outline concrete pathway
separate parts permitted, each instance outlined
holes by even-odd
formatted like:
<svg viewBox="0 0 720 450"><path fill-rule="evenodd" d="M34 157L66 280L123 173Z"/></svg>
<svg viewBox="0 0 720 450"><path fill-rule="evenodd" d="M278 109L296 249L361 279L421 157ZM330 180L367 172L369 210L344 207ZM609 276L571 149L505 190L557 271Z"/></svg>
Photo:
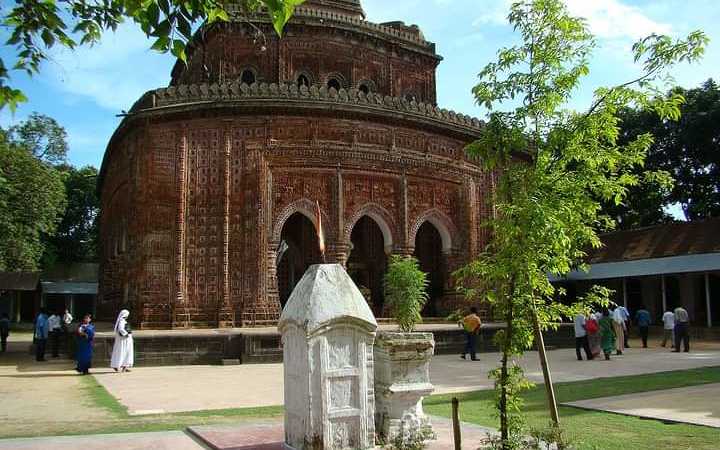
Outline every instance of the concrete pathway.
<svg viewBox="0 0 720 450"><path fill-rule="evenodd" d="M263 421L245 425L225 426L205 426L191 427L188 431L213 450L282 450L284 437L283 424L281 420L275 421ZM452 422L448 419L432 416L431 421L437 439L428 442L427 450L450 450L454 449ZM487 439L489 434L495 434L495 430L467 423L461 423L461 436L465 448L476 448Z"/></svg>
<svg viewBox="0 0 720 450"><path fill-rule="evenodd" d="M668 421L702 425L720 428L720 384L706 384L706 385L633 394L564 403L565 405L594 410L607 411L621 414Z"/></svg>
<svg viewBox="0 0 720 450"><path fill-rule="evenodd" d="M25 438L0 440L0 450L40 450L44 449L63 450L75 450L85 448L95 450L202 450L209 448L196 441L196 437L181 431L171 431L167 432L134 433L76 436L61 436L37 438Z"/></svg>
<svg viewBox="0 0 720 450"><path fill-rule="evenodd" d="M94 377L133 414L145 414L278 405L283 404L283 377L281 364L265 364L263 365L148 367L135 368L131 373L117 374L108 369L97 370ZM573 349L548 351L550 365L555 382L562 382L628 375L633 375L720 365L720 350L695 351L690 353L671 353L668 349L656 348L646 349L630 348L621 357L613 357L611 361L577 361ZM431 366L431 379L436 388L435 393L452 393L492 388L492 382L487 375L488 371L497 365L500 358L499 353L480 354L481 362L465 361L454 355L438 355L433 358ZM542 382L542 374L536 352L528 352L519 361L532 381Z"/></svg>

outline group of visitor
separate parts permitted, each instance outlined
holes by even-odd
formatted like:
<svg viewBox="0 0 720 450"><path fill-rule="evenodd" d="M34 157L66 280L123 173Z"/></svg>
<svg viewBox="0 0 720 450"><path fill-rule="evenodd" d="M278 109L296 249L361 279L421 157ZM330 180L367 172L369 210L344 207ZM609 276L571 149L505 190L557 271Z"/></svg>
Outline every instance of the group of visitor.
<svg viewBox="0 0 720 450"><path fill-rule="evenodd" d="M59 357L60 343L67 341L67 334L72 325L73 318L69 311L65 308L64 313L58 312L52 314L48 317L46 308L41 308L39 313L35 321L34 340L35 346L35 356L37 361L45 361L46 346L49 339L51 342L51 353L54 358Z"/></svg>
<svg viewBox="0 0 720 450"><path fill-rule="evenodd" d="M587 360L591 360L603 354L605 359L609 360L613 351L618 355L622 355L626 348L629 348L628 338L632 322L630 313L625 306L617 306L612 310L605 308L600 311L589 314L589 317L579 312L574 319L574 329L576 345L576 355L578 360L582 360L582 350L584 350ZM675 352L679 352L681 341L684 345L684 351L689 353L689 317L687 312L683 307L679 307L674 310L665 312L662 317L664 332L663 336L662 347L666 346L669 337ZM649 328L652 322L652 316L643 304L634 316L643 348L648 348Z"/></svg>
<svg viewBox="0 0 720 450"><path fill-rule="evenodd" d="M67 309L63 315L55 314L48 317L45 309L41 308L40 312L36 318L35 323L34 339L37 361L46 361L45 356L46 346L48 339L52 338L52 357L59 357L59 344L65 337L72 324L73 318ZM131 329L128 320L130 312L124 308L119 314L114 325L115 339L111 359L111 367L117 372L129 372L134 363L134 347ZM75 370L84 375L88 374L92 364L94 341L96 331L90 314L85 314L82 320L74 330L76 342L75 357L76 365ZM7 320L7 328L0 319L0 333L2 337L2 351L5 351L9 325L9 320ZM3 320L8 316L4 314Z"/></svg>

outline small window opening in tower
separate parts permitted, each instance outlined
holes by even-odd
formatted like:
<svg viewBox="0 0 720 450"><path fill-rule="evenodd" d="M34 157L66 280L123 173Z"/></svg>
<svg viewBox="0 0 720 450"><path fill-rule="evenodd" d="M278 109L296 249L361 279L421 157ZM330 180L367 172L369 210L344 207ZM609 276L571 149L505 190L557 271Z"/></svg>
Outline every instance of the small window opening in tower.
<svg viewBox="0 0 720 450"><path fill-rule="evenodd" d="M301 86L310 87L310 82L308 77L304 74L300 74L298 78L297 79L297 84L298 88L303 87Z"/></svg>
<svg viewBox="0 0 720 450"><path fill-rule="evenodd" d="M368 84L364 83L362 83L359 87L359 91L363 92L366 96L367 95L370 93L370 88Z"/></svg>
<svg viewBox="0 0 720 450"><path fill-rule="evenodd" d="M335 78L330 78L327 83L327 85L328 89L333 88L337 91L339 91L341 88L341 84L339 80Z"/></svg>
<svg viewBox="0 0 720 450"><path fill-rule="evenodd" d="M244 69L241 75L241 82L250 85L254 84L256 81L256 76L254 72L250 69Z"/></svg>
<svg viewBox="0 0 720 450"><path fill-rule="evenodd" d="M409 102L417 101L417 97L415 94L411 93L407 93L406 95L405 93L405 100Z"/></svg>

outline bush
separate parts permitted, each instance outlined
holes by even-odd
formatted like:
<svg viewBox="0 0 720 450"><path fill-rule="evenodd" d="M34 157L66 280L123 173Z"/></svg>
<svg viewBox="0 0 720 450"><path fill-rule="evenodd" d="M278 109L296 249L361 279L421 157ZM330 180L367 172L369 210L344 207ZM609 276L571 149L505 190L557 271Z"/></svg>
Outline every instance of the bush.
<svg viewBox="0 0 720 450"><path fill-rule="evenodd" d="M391 258L385 278L385 299L401 330L405 332L412 332L416 324L422 322L421 312L428 299L427 290L428 281L427 274L420 270L417 258L396 255Z"/></svg>

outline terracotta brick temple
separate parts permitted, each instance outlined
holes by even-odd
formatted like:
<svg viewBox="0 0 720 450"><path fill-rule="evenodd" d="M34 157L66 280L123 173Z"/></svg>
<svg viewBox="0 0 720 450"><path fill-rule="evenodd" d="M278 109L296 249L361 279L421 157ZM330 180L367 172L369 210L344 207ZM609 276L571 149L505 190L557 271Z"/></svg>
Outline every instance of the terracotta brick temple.
<svg viewBox="0 0 720 450"><path fill-rule="evenodd" d="M480 223L492 208L488 203L494 179L464 153L464 146L476 138L482 122L436 106L436 68L442 59L417 27L398 22L379 24L367 22L359 0L309 0L297 11L280 40L264 17L235 15L233 21L200 28L188 49L188 64L175 64L169 86L147 92L134 104L112 137L104 157L99 184L102 201L99 317L113 318L121 305L131 308L135 325L144 328L240 327L275 323L292 289L309 265L321 261L315 234L317 201L327 242L326 261L344 264L379 316L385 315L382 280L390 254L416 255L431 279L425 316L444 316L461 303L450 275L483 247L485 239Z"/></svg>

